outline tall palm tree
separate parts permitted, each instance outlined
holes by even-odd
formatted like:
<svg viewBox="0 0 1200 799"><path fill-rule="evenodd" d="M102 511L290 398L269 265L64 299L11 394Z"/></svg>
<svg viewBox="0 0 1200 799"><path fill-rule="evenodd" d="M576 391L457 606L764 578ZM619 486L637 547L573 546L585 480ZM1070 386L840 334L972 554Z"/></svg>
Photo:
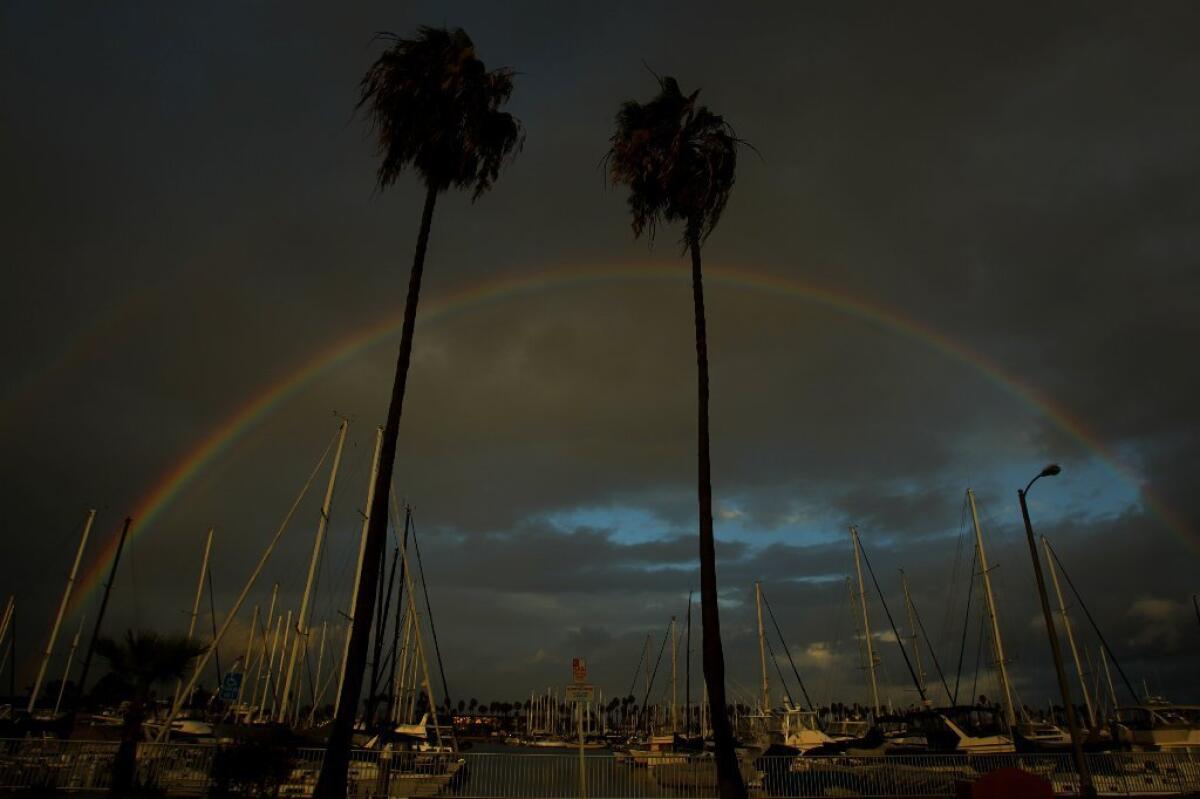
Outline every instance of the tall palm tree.
<svg viewBox="0 0 1200 799"><path fill-rule="evenodd" d="M109 796L114 798L128 796L132 791L136 769L136 751L138 742L142 740L146 706L154 686L180 680L194 659L208 648L181 635L162 636L154 632L129 630L124 640L103 637L96 640L95 653L108 662L114 675L123 682L130 700L124 716L120 743L113 766Z"/></svg>
<svg viewBox="0 0 1200 799"><path fill-rule="evenodd" d="M388 502L425 257L437 195L451 188L471 189L475 200L492 186L506 162L518 151L524 139L520 122L501 110L513 90L513 71L506 69L488 71L476 55L474 44L464 30L422 27L412 40L389 34L380 36L390 44L368 69L360 84L358 108L364 111L377 138L380 161L377 174L380 189L393 185L404 170L412 168L425 186L425 196L406 298L400 346L369 517L365 549L339 709L331 728L326 755L314 794L315 799L340 799L345 796L351 737L363 681L380 561L386 540Z"/></svg>
<svg viewBox="0 0 1200 799"><path fill-rule="evenodd" d="M659 224L680 221L684 228L682 244L691 257L696 352L698 369L698 467L699 553L703 638L703 666L711 707L726 707L723 651L720 638L713 522L709 434L709 383L706 326L701 257L701 246L717 225L733 187L739 141L727 121L697 103L698 91L684 96L675 78L659 78L660 93L646 104L628 100L620 108L606 161L611 183L629 187L628 203L634 234L653 237ZM746 796L745 789L737 763L729 717L719 712L713 718L715 755L721 799Z"/></svg>

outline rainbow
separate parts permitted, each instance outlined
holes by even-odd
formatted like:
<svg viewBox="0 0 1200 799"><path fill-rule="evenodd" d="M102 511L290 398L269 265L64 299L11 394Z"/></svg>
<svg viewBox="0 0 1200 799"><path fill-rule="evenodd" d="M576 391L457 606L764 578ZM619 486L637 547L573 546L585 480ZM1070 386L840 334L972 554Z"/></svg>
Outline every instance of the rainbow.
<svg viewBox="0 0 1200 799"><path fill-rule="evenodd" d="M1192 532L1185 520L1145 486L1141 478L1080 421L1067 410L985 356L924 323L883 306L856 298L836 289L765 272L717 265L706 267L706 280L712 284L789 297L813 303L919 342L983 375L993 384L1039 413L1106 462L1141 491L1142 500L1170 529L1186 541L1194 543ZM132 511L131 538L152 528L154 523L204 468L228 450L246 433L310 383L398 333L403 319L400 313L380 319L327 346L276 381L269 384L210 430L138 500ZM499 276L428 301L421 306L418 323L424 325L482 305L559 288L637 280L683 282L689 280L689 271L678 263L652 262ZM81 581L78 601L84 601L103 580L116 548L115 535L104 547Z"/></svg>

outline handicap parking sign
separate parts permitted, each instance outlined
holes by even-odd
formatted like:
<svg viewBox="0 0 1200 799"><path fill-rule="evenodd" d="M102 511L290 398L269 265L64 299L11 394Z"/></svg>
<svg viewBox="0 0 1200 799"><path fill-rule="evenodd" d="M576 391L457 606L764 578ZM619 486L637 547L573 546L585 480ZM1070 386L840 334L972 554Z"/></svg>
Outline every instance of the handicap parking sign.
<svg viewBox="0 0 1200 799"><path fill-rule="evenodd" d="M237 701L243 678L242 672L230 672L225 675L223 679L219 696L221 700L230 701Z"/></svg>

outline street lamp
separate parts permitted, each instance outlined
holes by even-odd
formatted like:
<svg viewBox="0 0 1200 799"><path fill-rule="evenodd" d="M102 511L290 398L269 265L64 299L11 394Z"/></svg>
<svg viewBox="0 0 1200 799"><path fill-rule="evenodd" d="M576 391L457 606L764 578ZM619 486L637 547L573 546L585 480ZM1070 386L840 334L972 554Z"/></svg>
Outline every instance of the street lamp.
<svg viewBox="0 0 1200 799"><path fill-rule="evenodd" d="M1073 758L1079 775L1081 796L1090 797L1097 796L1083 752L1081 735L1065 672L1056 629L1052 615L1026 501L1027 492L1038 479L1057 475L1062 471L1058 464L1050 464L1031 480L1023 490L1018 489L1018 494L1036 582L1057 677L1070 734Z"/></svg>

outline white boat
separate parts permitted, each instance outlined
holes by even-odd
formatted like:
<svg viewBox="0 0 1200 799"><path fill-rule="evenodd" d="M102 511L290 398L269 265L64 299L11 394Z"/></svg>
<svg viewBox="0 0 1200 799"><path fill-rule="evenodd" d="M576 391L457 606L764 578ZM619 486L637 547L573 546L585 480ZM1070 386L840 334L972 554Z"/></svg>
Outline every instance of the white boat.
<svg viewBox="0 0 1200 799"><path fill-rule="evenodd" d="M784 709L782 717L781 730L784 745L795 749L801 754L832 742L834 738L819 728L817 713L788 707Z"/></svg>
<svg viewBox="0 0 1200 799"><path fill-rule="evenodd" d="M825 732L829 739L835 741L860 739L866 735L871 726L870 721L863 719L836 719L828 721L825 727Z"/></svg>
<svg viewBox="0 0 1200 799"><path fill-rule="evenodd" d="M1017 725L1016 733L1032 746L1037 747L1065 748L1071 746L1071 738L1069 732L1054 724L1047 722L1026 721Z"/></svg>
<svg viewBox="0 0 1200 799"><path fill-rule="evenodd" d="M636 766L654 768L667 764L674 764L686 762L687 757L686 753L675 751L675 737L672 733L665 735L653 735L648 738L643 746L630 746L627 752L629 762Z"/></svg>
<svg viewBox="0 0 1200 799"><path fill-rule="evenodd" d="M912 714L908 718L911 731L925 738L931 751L977 754L1011 753L1016 751L1013 739L1004 726L1001 715L994 708L983 706L956 706Z"/></svg>
<svg viewBox="0 0 1200 799"><path fill-rule="evenodd" d="M1116 727L1118 742L1135 748L1153 751L1166 750L1200 750L1200 705L1147 704L1118 709Z"/></svg>

